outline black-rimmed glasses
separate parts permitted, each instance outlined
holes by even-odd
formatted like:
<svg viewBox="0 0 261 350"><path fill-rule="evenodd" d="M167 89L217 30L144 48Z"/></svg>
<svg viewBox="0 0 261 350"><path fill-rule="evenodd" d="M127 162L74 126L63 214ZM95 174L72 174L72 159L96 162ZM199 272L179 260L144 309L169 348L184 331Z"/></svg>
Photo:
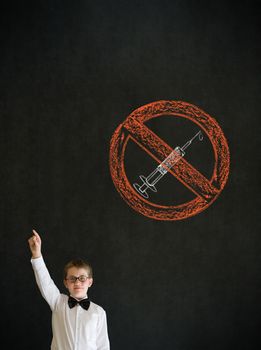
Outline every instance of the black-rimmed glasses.
<svg viewBox="0 0 261 350"><path fill-rule="evenodd" d="M65 279L67 280L71 283L75 283L78 279L80 282L86 282L86 280L90 277L83 275L81 275L77 277L75 276L70 276L67 278Z"/></svg>

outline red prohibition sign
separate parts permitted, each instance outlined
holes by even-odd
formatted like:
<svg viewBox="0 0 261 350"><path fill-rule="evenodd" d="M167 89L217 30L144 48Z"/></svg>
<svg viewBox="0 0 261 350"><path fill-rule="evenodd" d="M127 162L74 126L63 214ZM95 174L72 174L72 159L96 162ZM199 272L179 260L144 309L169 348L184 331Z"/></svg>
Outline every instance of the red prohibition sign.
<svg viewBox="0 0 261 350"><path fill-rule="evenodd" d="M194 105L181 101L167 101L163 100L150 103L139 108L133 111L115 131L112 137L110 145L110 168L112 179L116 188L124 200L136 211L150 218L158 220L179 220L187 218L197 214L201 212L211 205L217 198L227 182L229 171L230 160L228 144L222 131L216 120ZM214 167L211 179L208 179L183 158L182 158L168 171L195 194L195 198L188 202L175 206L166 206L153 203L142 197L133 187L128 180L126 174L124 164L125 150L129 140L136 142L139 146L160 164L169 156L173 149L148 128L146 127L145 122L153 118L157 118L164 115L170 115L174 117L185 118L190 120L198 125L207 135L213 147L215 160Z"/></svg>

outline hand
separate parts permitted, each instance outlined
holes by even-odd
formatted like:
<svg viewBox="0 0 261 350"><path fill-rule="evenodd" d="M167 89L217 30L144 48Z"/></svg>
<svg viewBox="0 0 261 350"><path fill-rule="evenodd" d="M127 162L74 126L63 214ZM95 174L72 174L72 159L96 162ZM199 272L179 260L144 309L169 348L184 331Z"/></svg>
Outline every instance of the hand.
<svg viewBox="0 0 261 350"><path fill-rule="evenodd" d="M41 239L39 234L33 229L32 231L33 233L32 238L31 236L28 240L29 245L32 255L32 257L33 259L41 257Z"/></svg>

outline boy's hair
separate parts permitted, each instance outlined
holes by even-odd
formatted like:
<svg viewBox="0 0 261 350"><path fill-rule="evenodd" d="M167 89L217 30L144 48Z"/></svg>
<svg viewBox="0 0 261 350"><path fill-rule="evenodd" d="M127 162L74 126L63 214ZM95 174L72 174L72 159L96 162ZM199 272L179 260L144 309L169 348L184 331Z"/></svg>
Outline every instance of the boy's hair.
<svg viewBox="0 0 261 350"><path fill-rule="evenodd" d="M93 271L91 265L87 262L83 260L78 258L79 259L74 259L70 261L65 265L64 270L64 280L65 278L66 280L68 271L71 267L82 268L86 269L88 272L88 277L93 277Z"/></svg>

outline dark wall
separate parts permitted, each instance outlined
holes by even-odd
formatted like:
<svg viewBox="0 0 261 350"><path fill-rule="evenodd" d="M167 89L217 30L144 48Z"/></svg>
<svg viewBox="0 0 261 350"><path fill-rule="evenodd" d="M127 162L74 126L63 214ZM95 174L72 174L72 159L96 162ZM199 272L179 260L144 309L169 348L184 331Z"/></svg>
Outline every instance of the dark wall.
<svg viewBox="0 0 261 350"><path fill-rule="evenodd" d="M97 1L27 1L16 4L10 2L1 10L0 99L1 133L1 258L2 266L1 291L4 301L1 316L8 348L48 349L51 339L51 312L35 285L30 263L30 254L27 242L33 227L42 235L44 258L56 283L62 289L62 269L67 260L80 255L92 262L96 281L90 292L90 298L106 309L112 350L174 349L179 350L204 349L260 349L260 244L260 111L260 36L259 19L252 1L242 1L238 3L205 1ZM216 201L204 211L188 219L177 221L161 221L151 219L134 211L121 197L113 184L109 167L110 140L116 128L136 108L157 100L182 100L198 106L217 120L227 139L231 155L230 174L226 186ZM135 152L129 153L130 162L135 163ZM183 134L184 142L191 135Z"/></svg>

